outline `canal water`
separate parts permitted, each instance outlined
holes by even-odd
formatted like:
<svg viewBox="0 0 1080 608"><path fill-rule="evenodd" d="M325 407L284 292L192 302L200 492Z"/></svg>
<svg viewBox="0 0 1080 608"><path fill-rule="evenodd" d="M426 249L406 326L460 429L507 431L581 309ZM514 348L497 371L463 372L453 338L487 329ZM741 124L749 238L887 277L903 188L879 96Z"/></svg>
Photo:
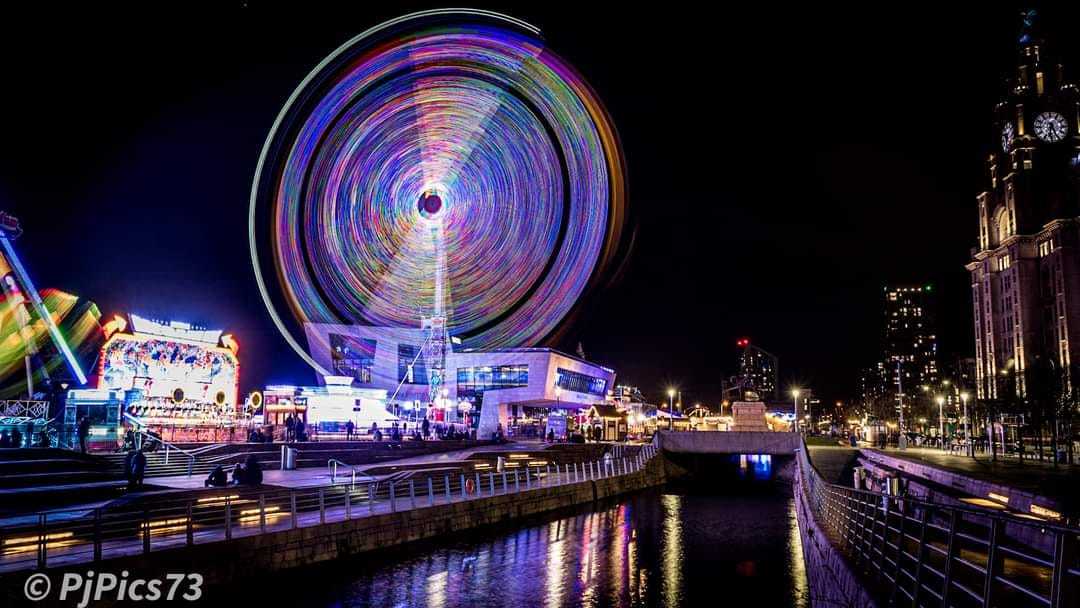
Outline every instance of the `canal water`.
<svg viewBox="0 0 1080 608"><path fill-rule="evenodd" d="M744 461L722 478L649 490L608 503L520 524L516 529L489 529L380 552L377 556L338 562L297 573L285 573L245 588L244 596L256 605L350 606L451 608L460 607L522 608L529 607L703 606L808 607L808 592L790 483L773 480L770 463Z"/></svg>

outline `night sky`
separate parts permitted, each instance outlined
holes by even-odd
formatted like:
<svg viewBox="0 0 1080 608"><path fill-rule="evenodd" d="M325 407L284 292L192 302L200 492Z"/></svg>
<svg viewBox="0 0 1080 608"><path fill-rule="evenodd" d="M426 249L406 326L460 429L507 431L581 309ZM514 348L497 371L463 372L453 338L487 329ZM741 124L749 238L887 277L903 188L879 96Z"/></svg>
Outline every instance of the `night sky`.
<svg viewBox="0 0 1080 608"><path fill-rule="evenodd" d="M878 6L737 9L703 14L696 8L614 8L582 14L583 2L565 6L481 5L539 25L550 47L577 67L608 106L622 139L629 167L629 199L636 223L635 248L615 286L590 298L561 347L571 353L581 340L589 357L616 368L620 379L656 397L669 383L682 387L685 401L716 402L722 376L734 370L737 338L745 336L779 356L783 386L811 386L825 400L853 397L859 368L875 360L882 286L887 281L933 282L939 290L940 348L946 357L973 352L966 260L976 235L975 196L981 188L983 154L993 142L991 112L1014 65L1019 8L996 7L980 13L903 2L888 13ZM247 252L246 221L251 180L263 141L282 103L311 68L346 39L389 17L435 5L263 4L251 3L74 13L58 8L6 20L0 29L5 75L0 173L0 207L19 216L26 232L17 244L39 287L56 287L93 299L107 317L118 311L189 321L231 332L240 339L242 391L273 382L312 382L315 377L277 334L257 294ZM1080 42L1059 35L1069 76L1080 74ZM1076 19L1057 10L1044 20L1051 31Z"/></svg>

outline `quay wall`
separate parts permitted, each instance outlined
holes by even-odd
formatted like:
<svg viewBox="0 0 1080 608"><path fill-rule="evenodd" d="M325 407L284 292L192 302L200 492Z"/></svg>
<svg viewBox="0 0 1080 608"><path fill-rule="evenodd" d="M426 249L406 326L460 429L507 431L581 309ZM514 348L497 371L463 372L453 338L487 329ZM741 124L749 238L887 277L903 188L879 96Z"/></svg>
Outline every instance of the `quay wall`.
<svg viewBox="0 0 1080 608"><path fill-rule="evenodd" d="M46 574L92 570L114 572L128 570L133 576L160 576L164 572L197 572L203 575L206 585L210 586L296 567L307 566L406 543L527 517L608 498L662 484L666 478L661 458L652 458L642 471L620 476L551 487L544 487L520 492L369 516L191 546L157 550L150 553L109 559L97 563L66 567L48 568ZM28 573L20 572L0 578L4 588L11 582L11 593L21 595L21 586Z"/></svg>
<svg viewBox="0 0 1080 608"><path fill-rule="evenodd" d="M797 471L794 477L794 493L799 533L809 590L811 606L827 606L849 608L876 608L877 604L848 564L847 560L816 520L810 501L813 486L824 483L803 453L796 458ZM816 477L817 484L808 483L811 477Z"/></svg>

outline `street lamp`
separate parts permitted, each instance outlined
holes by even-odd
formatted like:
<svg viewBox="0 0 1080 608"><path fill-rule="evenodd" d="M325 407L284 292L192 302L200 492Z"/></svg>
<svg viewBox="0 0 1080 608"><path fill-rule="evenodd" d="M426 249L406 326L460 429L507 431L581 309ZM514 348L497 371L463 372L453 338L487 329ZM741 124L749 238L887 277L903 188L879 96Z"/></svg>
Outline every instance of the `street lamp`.
<svg viewBox="0 0 1080 608"><path fill-rule="evenodd" d="M669 400L669 431L673 430L673 418L674 398L677 391L673 388L669 388L668 392Z"/></svg>
<svg viewBox="0 0 1080 608"><path fill-rule="evenodd" d="M798 420L798 400L800 393L800 389L792 389L791 393L793 397L794 411L794 420L795 430L797 430Z"/></svg>
<svg viewBox="0 0 1080 608"><path fill-rule="evenodd" d="M964 426L964 431L966 447L965 448L969 455L973 455L970 434L967 406L967 401L969 396L967 392L961 392L960 397L963 406Z"/></svg>
<svg viewBox="0 0 1080 608"><path fill-rule="evenodd" d="M939 395L936 397L936 401L939 406L939 437L941 444L941 448L944 449L945 447L944 424L943 421L943 407L945 400L944 396Z"/></svg>

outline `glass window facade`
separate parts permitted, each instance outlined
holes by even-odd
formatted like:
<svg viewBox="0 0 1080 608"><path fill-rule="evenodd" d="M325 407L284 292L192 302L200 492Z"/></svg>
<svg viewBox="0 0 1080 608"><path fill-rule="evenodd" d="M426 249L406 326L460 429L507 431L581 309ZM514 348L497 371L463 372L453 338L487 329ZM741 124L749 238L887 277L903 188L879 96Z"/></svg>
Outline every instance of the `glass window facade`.
<svg viewBox="0 0 1080 608"><path fill-rule="evenodd" d="M404 379L405 384L424 385L429 384L429 380L425 362L423 357L416 357L420 352L420 347L408 344L398 344L398 380ZM412 366L411 370L408 368Z"/></svg>
<svg viewBox="0 0 1080 608"><path fill-rule="evenodd" d="M519 364L515 365L489 366L457 368L457 399L466 399L479 403L479 398L485 390L523 387L528 385L528 364Z"/></svg>
<svg viewBox="0 0 1080 608"><path fill-rule="evenodd" d="M602 396L606 395L607 379L595 377L561 368L557 368L556 375L556 386L565 390L576 392Z"/></svg>
<svg viewBox="0 0 1080 608"><path fill-rule="evenodd" d="M358 383L371 383L376 347L376 340L357 338L335 334L329 334L331 350L332 370L337 375L353 377Z"/></svg>

